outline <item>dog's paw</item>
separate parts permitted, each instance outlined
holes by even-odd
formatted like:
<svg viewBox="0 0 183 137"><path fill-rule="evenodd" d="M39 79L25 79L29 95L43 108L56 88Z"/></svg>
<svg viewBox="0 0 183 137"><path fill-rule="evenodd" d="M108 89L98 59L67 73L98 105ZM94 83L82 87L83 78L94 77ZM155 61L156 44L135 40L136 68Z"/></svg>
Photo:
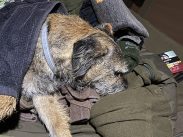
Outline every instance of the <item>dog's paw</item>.
<svg viewBox="0 0 183 137"><path fill-rule="evenodd" d="M72 137L71 133L69 132L71 131L67 131L60 133L61 134L54 136L57 137Z"/></svg>
<svg viewBox="0 0 183 137"><path fill-rule="evenodd" d="M4 119L5 118L9 117L13 112L16 108L16 99L14 97L10 96L0 95L0 121Z"/></svg>
<svg viewBox="0 0 183 137"><path fill-rule="evenodd" d="M97 5L98 4L103 2L103 0L96 0Z"/></svg>

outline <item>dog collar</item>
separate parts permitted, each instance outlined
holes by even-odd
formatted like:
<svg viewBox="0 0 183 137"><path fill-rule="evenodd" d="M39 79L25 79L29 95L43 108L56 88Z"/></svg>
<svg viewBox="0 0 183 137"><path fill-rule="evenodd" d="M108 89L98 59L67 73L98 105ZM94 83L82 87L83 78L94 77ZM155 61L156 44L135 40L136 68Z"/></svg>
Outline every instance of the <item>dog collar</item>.
<svg viewBox="0 0 183 137"><path fill-rule="evenodd" d="M57 72L55 64L53 60L53 58L50 52L48 40L48 29L47 22L45 22L42 27L41 32L41 39L42 45L44 56L48 65L52 72L53 72L54 76L57 75Z"/></svg>

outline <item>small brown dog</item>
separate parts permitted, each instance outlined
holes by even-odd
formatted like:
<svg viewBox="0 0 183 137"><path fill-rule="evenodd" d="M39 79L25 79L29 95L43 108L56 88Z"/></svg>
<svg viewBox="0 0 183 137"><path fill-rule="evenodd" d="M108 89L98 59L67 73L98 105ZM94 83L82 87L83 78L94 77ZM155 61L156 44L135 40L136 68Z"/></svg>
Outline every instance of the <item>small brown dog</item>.
<svg viewBox="0 0 183 137"><path fill-rule="evenodd" d="M64 107L59 104L57 98L57 92L60 85L61 81L67 84L76 89L81 89L87 86L96 89L100 95L105 95L115 93L123 90L127 87L122 74L128 72L128 66L123 58L121 49L117 45L109 35L102 31L96 28L91 27L90 25L78 17L76 16L67 16L59 14L50 14L47 19L47 23L49 31L48 34L49 47L58 71L59 78L54 78L53 73L47 63L44 56L41 41L39 36L38 42L33 61L26 75L25 75L22 87L23 88L22 95L32 99L39 116L46 126L49 132L51 137L72 137L69 128L69 119L65 110L64 111ZM10 115L15 108L16 101L11 97L4 96L0 96L0 108L2 108L0 111L0 118Z"/></svg>

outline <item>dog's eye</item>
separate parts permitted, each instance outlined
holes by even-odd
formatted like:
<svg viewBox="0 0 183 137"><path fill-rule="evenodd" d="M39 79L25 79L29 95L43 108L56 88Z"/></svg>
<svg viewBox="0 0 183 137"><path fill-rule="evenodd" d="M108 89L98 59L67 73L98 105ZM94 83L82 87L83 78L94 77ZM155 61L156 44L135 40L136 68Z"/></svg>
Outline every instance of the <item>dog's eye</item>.
<svg viewBox="0 0 183 137"><path fill-rule="evenodd" d="M122 76L123 75L122 72L118 71L115 71L114 74L116 76Z"/></svg>

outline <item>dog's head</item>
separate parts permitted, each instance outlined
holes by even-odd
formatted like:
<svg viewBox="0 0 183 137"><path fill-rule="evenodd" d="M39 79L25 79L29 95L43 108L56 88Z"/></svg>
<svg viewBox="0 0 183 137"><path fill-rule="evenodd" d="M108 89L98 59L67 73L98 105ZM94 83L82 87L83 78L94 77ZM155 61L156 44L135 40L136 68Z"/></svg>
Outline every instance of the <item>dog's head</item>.
<svg viewBox="0 0 183 137"><path fill-rule="evenodd" d="M127 86L127 84L124 78L123 74L127 72L128 72L128 68L127 64L123 58L123 54L121 50L117 44L115 43L113 39L104 33L100 32L102 33L95 33L85 38L78 41L74 44L72 59L73 82L72 85L76 88L84 87L85 86L89 86L96 89L99 94L103 95L115 93L124 90Z"/></svg>

